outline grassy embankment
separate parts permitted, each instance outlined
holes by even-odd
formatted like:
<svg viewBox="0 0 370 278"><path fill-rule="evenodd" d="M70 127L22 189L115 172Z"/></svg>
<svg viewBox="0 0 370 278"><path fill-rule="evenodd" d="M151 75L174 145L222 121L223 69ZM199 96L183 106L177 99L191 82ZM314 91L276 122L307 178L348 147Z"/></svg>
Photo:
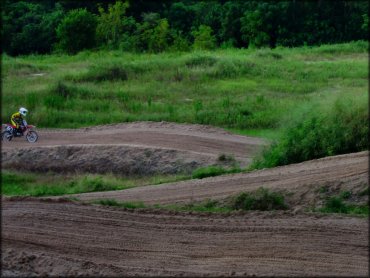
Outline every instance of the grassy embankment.
<svg viewBox="0 0 370 278"><path fill-rule="evenodd" d="M75 56L58 55L32 56L14 58L3 56L3 83L2 122L8 121L9 116L22 105L30 110L28 121L42 127L78 127L101 124L141 120L183 122L215 125L241 134L265 137L277 141L270 151L266 151L263 159L257 160L253 167L258 168L290 163L332 154L361 150L366 148L367 128L368 56L366 42L350 43L309 48L305 47L291 49L285 48L253 50L218 50L210 52L148 54L132 54L115 51L109 52L83 52ZM8 191L3 188L3 194L15 194ZM64 194L76 191L66 188ZM123 184L119 181L116 190ZM94 190L86 186L83 190Z"/></svg>
<svg viewBox="0 0 370 278"><path fill-rule="evenodd" d="M292 209L287 202L287 193L274 192L262 187L261 187L255 191L249 192L243 192L234 196L230 196L227 200L220 201L208 199L202 202L190 203L182 205L154 205L150 206L140 202L119 202L113 199L105 199L93 201L91 202L94 204L124 208L129 208L133 209L138 208L158 208L172 211L218 213L228 213L236 211L272 211ZM369 216L369 206L366 204L356 202L350 200L352 196L356 199L361 196L368 195L368 189L367 189L353 196L351 191L342 191L339 195L329 194L320 197L324 201L322 206L306 209L307 212L334 213L349 214L354 215L365 216Z"/></svg>

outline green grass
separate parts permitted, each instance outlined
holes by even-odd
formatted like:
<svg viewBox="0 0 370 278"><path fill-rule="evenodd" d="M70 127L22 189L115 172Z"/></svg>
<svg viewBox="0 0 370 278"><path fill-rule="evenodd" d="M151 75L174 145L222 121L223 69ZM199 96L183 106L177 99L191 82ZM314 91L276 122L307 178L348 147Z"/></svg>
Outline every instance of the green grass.
<svg viewBox="0 0 370 278"><path fill-rule="evenodd" d="M323 207L322 207L317 210L323 213L334 213L353 214L364 215L368 216L369 214L369 206L367 205L361 205L348 203L344 201L345 199L349 198L348 193L346 192L341 192L343 193L339 196L333 196L327 199Z"/></svg>
<svg viewBox="0 0 370 278"><path fill-rule="evenodd" d="M9 196L52 196L90 192L117 190L122 190L132 188L137 186L152 185L189 179L190 176L181 175L163 176L158 175L150 177L132 177L128 178L111 175L70 175L70 176L50 174L25 173L13 171L2 170L2 194Z"/></svg>
<svg viewBox="0 0 370 278"><path fill-rule="evenodd" d="M284 196L281 194L276 192L272 192L265 188L260 188L254 192L250 192L246 193L246 192L241 193L234 198L231 203L231 208L235 210L259 210L263 211L276 210L284 210L288 208L287 204L285 203Z"/></svg>
<svg viewBox="0 0 370 278"><path fill-rule="evenodd" d="M342 93L354 98L368 90L368 69L367 42L352 42L352 43L314 47L263 49L230 49L210 51L198 51L187 53L137 54L116 51L82 52L74 56L62 55L33 55L14 58L3 55L3 96L1 120L7 123L11 114L21 106L25 106L30 110L28 121L40 127L58 127L73 128L93 125L143 120L181 122L207 124L235 130L239 133L275 139L279 138L279 127L289 124L291 112L316 100L320 102L333 95L340 97Z"/></svg>
<svg viewBox="0 0 370 278"><path fill-rule="evenodd" d="M205 167L202 167L197 169L192 172L192 178L195 179L201 179L203 178L217 176L225 174L237 173L242 172L242 169L241 169L237 167L233 167L229 169L226 169L222 167L218 166L209 166ZM221 158L221 162L223 158L222 154L219 159Z"/></svg>

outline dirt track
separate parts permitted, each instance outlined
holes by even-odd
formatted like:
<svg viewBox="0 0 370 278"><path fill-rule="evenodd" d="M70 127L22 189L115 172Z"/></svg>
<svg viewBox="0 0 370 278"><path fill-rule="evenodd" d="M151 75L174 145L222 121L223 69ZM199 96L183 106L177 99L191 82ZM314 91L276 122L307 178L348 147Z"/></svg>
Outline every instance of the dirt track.
<svg viewBox="0 0 370 278"><path fill-rule="evenodd" d="M13 276L51 275L56 276L215 276L325 276L368 276L368 221L364 218L335 215L306 214L299 210L283 212L259 212L225 215L167 212L160 210L127 210L69 202L62 199L6 198L2 200L2 275ZM277 190L286 190L293 193L292 201L294 206L307 206L316 205L314 195L320 187L327 186L335 191L347 189L356 192L364 189L368 183L368 151L354 154L331 157L283 167L239 174L110 192L100 192L74 195L83 200L112 198L124 201L143 201L148 204L159 203L163 204L180 203L208 199L222 199L239 192L253 190L262 186ZM129 148L133 152L157 149L173 150L182 155L190 155L189 161L207 157L216 157L221 153L231 153L238 159L251 158L264 143L260 139L231 135L221 130L194 125L177 125L166 123L134 123L125 125L107 126L77 130L43 130L37 146L43 149L41 154L52 161L58 154L51 152L62 145L67 145L69 151L83 143L82 150L71 155L81 156L93 150L97 144L106 144L103 148L114 148ZM18 140L13 145L13 150L7 145L3 145L2 154L21 153L32 150L29 145ZM136 145L132 146L132 139Z"/></svg>
<svg viewBox="0 0 370 278"><path fill-rule="evenodd" d="M73 195L82 200L105 199L114 199L124 201L142 201L148 204L163 204L184 203L194 201L204 200L208 198L215 199L222 199L242 191L248 191L255 190L260 187L264 187L276 190L286 190L295 194L296 203L302 203L307 206L314 205L312 195L323 186L345 190L356 191L363 190L368 182L368 152L361 152L352 154L331 157L287 166L241 174L227 175L199 180L194 180L148 187L133 188L121 191L99 192L81 194Z"/></svg>
<svg viewBox="0 0 370 278"><path fill-rule="evenodd" d="M16 138L9 143L3 142L2 147L2 167L36 171L75 172L73 171L102 173L111 172L127 175L132 174L142 175L159 173L164 174L170 174L182 172L190 172L199 167L223 163L217 159L221 154L232 155L242 168L246 166L266 142L258 138L235 135L213 127L195 125L175 124L163 122L159 123L149 122L137 122L126 124L109 125L73 130L64 129L59 130L43 129L39 130L40 139L34 144L27 143L24 138Z"/></svg>
<svg viewBox="0 0 370 278"><path fill-rule="evenodd" d="M200 276L204 275L239 276L265 275L286 276L368 276L368 225L366 219L335 216L293 215L289 213L252 213L227 217L211 215L171 214L162 212L128 211L69 203L23 200L23 201L3 201L3 231L2 239L3 261L3 273L21 275L66 275L119 276Z"/></svg>

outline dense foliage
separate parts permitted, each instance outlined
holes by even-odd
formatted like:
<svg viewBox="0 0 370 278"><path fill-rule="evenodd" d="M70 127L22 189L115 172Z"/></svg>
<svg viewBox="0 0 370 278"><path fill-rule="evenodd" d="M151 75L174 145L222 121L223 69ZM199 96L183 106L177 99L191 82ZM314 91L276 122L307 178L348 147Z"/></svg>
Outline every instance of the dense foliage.
<svg viewBox="0 0 370 278"><path fill-rule="evenodd" d="M287 127L281 139L276 143L269 147L264 153L262 159L258 159L254 161L253 168L259 168L272 167L294 163L302 162L308 160L334 155L363 151L368 149L368 140L369 130L368 121L369 117L367 103L367 93L354 98L345 94L338 97L333 103L321 102L319 105L316 101L304 108L300 107L303 111L295 120L291 125Z"/></svg>
<svg viewBox="0 0 370 278"><path fill-rule="evenodd" d="M234 1L219 0L207 1L185 0L164 0L160 1L146 0L129 0L125 1L108 0L71 1L63 0L15 1L5 0L2 4L2 14L3 18L2 39L3 51L10 55L37 53L49 53L58 49L72 54L82 49L95 47L133 51L161 52L167 50L210 49L217 47L234 47L243 48L251 46L258 47L267 46L271 47L284 46L316 45L326 43L336 43L367 39L368 29L368 1L332 1L326 0L304 1ZM92 14L96 17L97 24L92 23L93 33L90 29L88 33L72 24L67 25L66 21L72 21L71 17L81 13L85 9L85 13ZM67 49L66 44L78 43L75 38L90 36L92 43L75 46L71 49Z"/></svg>

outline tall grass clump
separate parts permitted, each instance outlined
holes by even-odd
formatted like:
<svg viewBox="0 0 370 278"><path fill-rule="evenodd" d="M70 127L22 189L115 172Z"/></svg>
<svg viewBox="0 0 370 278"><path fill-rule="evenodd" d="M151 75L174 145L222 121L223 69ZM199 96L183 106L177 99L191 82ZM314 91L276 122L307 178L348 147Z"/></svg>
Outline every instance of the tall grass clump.
<svg viewBox="0 0 370 278"><path fill-rule="evenodd" d="M218 166L209 166L205 167L202 167L197 169L193 171L192 176L193 179L202 179L208 177L212 177L221 175L225 174L238 173L242 171L240 168L236 167L234 167L230 169L226 169L222 167Z"/></svg>
<svg viewBox="0 0 370 278"><path fill-rule="evenodd" d="M332 196L326 200L324 206L318 209L318 211L325 213L337 213L350 214L369 215L369 206L367 205L358 205L347 203L343 200L346 199L342 196Z"/></svg>
<svg viewBox="0 0 370 278"><path fill-rule="evenodd" d="M128 80L128 72L126 69L119 65L98 65L100 66L96 66L90 67L87 73L81 74L77 76L68 77L68 78L74 80L72 81L85 82L92 82L115 81L124 81Z"/></svg>
<svg viewBox="0 0 370 278"><path fill-rule="evenodd" d="M261 187L257 191L248 193L245 192L241 193L234 198L231 203L231 208L234 210L259 210L263 211L274 210L284 210L288 208L287 204L285 203L284 196L281 194L276 192L272 192L265 188Z"/></svg>
<svg viewBox="0 0 370 278"><path fill-rule="evenodd" d="M255 160L251 167L254 168L265 168L294 163L298 163L303 161L336 155L361 151L368 149L368 118L367 95L341 95L333 101L321 101L318 105L314 103L304 108L304 112L294 120L292 124L283 131L283 135L279 141L274 143L267 149L263 153L262 157Z"/></svg>
<svg viewBox="0 0 370 278"><path fill-rule="evenodd" d="M200 55L195 55L187 59L185 63L187 67L208 67L212 66L217 62L217 58L213 57L214 56Z"/></svg>

